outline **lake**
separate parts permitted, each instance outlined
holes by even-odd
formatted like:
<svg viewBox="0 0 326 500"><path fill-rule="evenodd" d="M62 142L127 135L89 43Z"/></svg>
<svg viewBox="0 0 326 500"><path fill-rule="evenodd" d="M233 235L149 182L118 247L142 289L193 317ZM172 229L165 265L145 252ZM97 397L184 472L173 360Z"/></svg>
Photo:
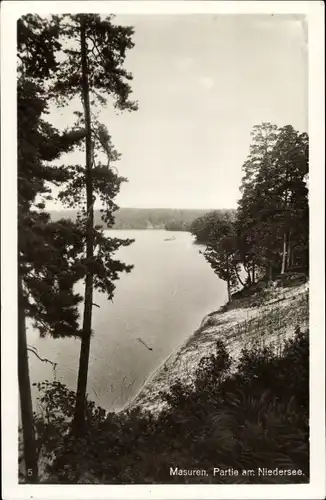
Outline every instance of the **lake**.
<svg viewBox="0 0 326 500"><path fill-rule="evenodd" d="M117 411L125 407L137 394L150 376L166 358L186 340L199 326L204 316L220 307L227 299L225 283L216 276L199 251L201 247L194 244L192 234L184 232L169 232L162 230L109 230L107 234L122 238L134 238L135 242L131 246L120 249L116 256L125 262L135 266L130 274L122 274L120 280L116 282L116 289L113 302L108 301L104 295L95 292L93 301L101 307L93 307L93 325L94 335L91 342L90 362L87 391L90 399L109 411ZM71 389L76 390L80 344L79 339L41 339L36 331L28 331L28 344L37 347L39 355L57 363L56 378L67 385ZM52 366L38 360L34 355L29 354L31 382L50 380L54 377ZM150 350L137 339L139 338L153 350Z"/></svg>

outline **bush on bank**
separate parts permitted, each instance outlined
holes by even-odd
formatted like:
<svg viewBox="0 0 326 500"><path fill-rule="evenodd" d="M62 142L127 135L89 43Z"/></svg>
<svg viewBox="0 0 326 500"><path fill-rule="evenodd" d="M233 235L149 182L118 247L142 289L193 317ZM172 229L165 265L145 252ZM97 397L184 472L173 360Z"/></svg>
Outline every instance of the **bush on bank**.
<svg viewBox="0 0 326 500"><path fill-rule="evenodd" d="M179 483L288 483L309 482L309 349L308 332L297 331L295 338L287 341L281 355L276 355L272 348L257 346L250 350L243 350L236 367L222 342L217 342L215 353L202 359L197 369L194 383L185 385L178 381L162 396L169 405L157 417L139 408L117 414L107 413L92 402L88 401L86 432L80 440L70 436L70 427L73 414L75 394L59 382L39 384L41 412L34 416L41 454L46 457L52 457L47 483L67 483L142 484ZM257 474L259 468L301 471L301 475L288 474L278 475ZM196 469L207 471L207 475L177 475L170 472L176 469L190 471ZM212 474L214 468L231 471L229 475ZM242 475L241 470L254 470L254 475Z"/></svg>

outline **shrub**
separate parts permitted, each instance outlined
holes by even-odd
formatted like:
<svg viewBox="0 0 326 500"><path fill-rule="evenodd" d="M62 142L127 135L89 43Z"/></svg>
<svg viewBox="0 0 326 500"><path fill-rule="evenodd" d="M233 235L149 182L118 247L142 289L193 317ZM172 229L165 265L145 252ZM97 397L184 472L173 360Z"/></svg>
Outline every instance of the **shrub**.
<svg viewBox="0 0 326 500"><path fill-rule="evenodd" d="M87 433L78 441L69 434L74 394L61 384L40 386L45 413L35 417L40 440L44 446L55 452L55 459L49 467L53 481L62 483L77 482L97 482L105 484L172 483L273 483L307 482L309 478L309 350L308 333L297 332L295 338L286 342L282 355L276 355L272 348L255 347L250 350L243 350L236 368L232 370L232 360L222 342L217 343L216 352L202 359L196 372L195 382L185 385L178 381L162 397L169 405L156 417L139 409L118 414L107 414L92 403L88 402ZM302 469L303 476L212 476L213 467L228 468L241 470L263 468ZM170 476L170 467L184 469L206 469L208 476Z"/></svg>

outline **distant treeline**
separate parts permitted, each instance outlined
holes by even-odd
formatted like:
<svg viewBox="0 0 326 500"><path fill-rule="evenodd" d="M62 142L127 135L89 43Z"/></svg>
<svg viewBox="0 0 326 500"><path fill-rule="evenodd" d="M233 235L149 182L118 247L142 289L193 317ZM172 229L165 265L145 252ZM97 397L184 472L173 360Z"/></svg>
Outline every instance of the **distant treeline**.
<svg viewBox="0 0 326 500"><path fill-rule="evenodd" d="M113 226L114 229L165 229L173 231L189 231L191 223L196 219L204 215L209 211L206 209L189 209L151 208L120 208L115 213L115 222ZM59 211L51 211L51 220L56 221L62 218L68 218L75 222L77 215L77 210L64 210ZM94 225L104 225L99 209L94 212ZM225 212L223 209L221 212Z"/></svg>

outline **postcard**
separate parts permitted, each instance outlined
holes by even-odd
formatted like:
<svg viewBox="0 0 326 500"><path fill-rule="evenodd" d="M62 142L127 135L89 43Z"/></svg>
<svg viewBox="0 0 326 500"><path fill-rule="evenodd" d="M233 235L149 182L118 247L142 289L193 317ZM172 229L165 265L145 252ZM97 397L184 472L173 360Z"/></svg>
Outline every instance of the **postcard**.
<svg viewBox="0 0 326 500"><path fill-rule="evenodd" d="M320 2L137 1L93 2L3 2L1 23L2 87L2 395L3 478L5 499L76 499L325 498L324 211L324 5Z"/></svg>

